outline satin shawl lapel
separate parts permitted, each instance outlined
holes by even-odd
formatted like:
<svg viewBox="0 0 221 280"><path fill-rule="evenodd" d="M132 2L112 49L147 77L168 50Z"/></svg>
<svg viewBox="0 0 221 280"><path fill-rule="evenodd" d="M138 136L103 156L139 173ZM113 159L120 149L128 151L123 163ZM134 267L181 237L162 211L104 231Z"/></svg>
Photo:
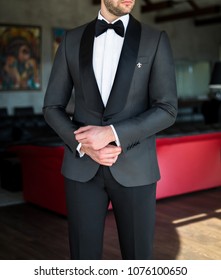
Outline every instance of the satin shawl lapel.
<svg viewBox="0 0 221 280"><path fill-rule="evenodd" d="M126 101L130 88L133 74L135 69L138 53L140 41L141 33L141 25L134 17L130 16L129 24L128 25L123 46L115 78L114 82L109 98L104 114L104 116L109 116L115 114L119 112L125 107Z"/></svg>
<svg viewBox="0 0 221 280"><path fill-rule="evenodd" d="M121 111L125 105L126 101L129 91L133 74L135 69L139 47L141 32L141 24L137 20L130 16L130 18L119 62L114 82L109 98L105 111L93 69L93 50L95 27L96 19L87 25L83 33L80 45L80 53L79 57L80 73L82 81L83 93L85 101L90 109L97 112L104 113L105 116L109 116Z"/></svg>
<svg viewBox="0 0 221 280"><path fill-rule="evenodd" d="M104 107L99 90L94 73L93 68L93 46L94 42L95 26L96 20L93 21L87 25L83 33L80 45L79 64L82 83L83 93L85 101L87 105L91 110L103 113L104 109Z"/></svg>

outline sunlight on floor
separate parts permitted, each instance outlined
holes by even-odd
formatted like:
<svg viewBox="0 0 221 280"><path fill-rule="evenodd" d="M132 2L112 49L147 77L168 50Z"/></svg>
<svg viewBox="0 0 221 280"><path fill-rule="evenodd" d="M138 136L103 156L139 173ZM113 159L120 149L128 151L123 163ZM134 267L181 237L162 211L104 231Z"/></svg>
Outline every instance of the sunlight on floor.
<svg viewBox="0 0 221 280"><path fill-rule="evenodd" d="M176 224L180 225L178 224L180 223L186 222L189 221L193 221L194 223L194 220L200 218L205 217L208 215L204 213L202 214L200 214L189 217L184 218L176 220L175 220L171 223Z"/></svg>
<svg viewBox="0 0 221 280"><path fill-rule="evenodd" d="M181 256L190 256L184 259L200 260L221 260L221 241L220 237L221 229L221 220L219 225L217 223L217 219L221 219L220 212L221 214L221 209L217 209L212 213L205 214L205 213L173 221L174 226L176 226L176 231L180 238L180 243L179 252L176 259L183 259Z"/></svg>

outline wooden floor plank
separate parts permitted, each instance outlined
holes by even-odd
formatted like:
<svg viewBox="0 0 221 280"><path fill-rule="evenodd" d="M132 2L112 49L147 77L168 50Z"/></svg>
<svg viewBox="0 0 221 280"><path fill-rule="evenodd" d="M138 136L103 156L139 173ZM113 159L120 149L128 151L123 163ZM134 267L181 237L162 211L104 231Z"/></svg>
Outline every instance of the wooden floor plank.
<svg viewBox="0 0 221 280"><path fill-rule="evenodd" d="M162 260L171 259L189 260L194 259L221 260L221 187L205 191L174 197L157 201L157 215L156 230L154 246L154 259ZM69 259L68 236L67 222L66 217L57 214L33 205L24 203L19 205L0 207L0 260L6 259L29 260L36 259L41 260ZM116 260L121 258L114 214L110 211L107 216L104 239L104 246L103 259L112 259Z"/></svg>

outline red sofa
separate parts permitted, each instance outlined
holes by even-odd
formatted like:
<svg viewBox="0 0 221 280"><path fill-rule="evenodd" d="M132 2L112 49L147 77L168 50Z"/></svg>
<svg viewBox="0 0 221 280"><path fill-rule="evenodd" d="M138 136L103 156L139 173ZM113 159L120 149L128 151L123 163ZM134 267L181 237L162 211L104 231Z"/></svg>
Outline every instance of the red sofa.
<svg viewBox="0 0 221 280"><path fill-rule="evenodd" d="M221 186L221 133L207 133L209 134L204 134L178 137L164 138L157 139L157 150L159 163L161 174L161 179L158 183L157 192L157 199L162 198L210 188L214 187Z"/></svg>
<svg viewBox="0 0 221 280"><path fill-rule="evenodd" d="M60 172L63 156L64 150L63 146L48 146L26 145L19 146L15 146L10 149L10 151L15 152L19 157L21 161L22 169L23 192L24 200L51 210L61 214L66 214L65 194L64 187L64 179Z"/></svg>
<svg viewBox="0 0 221 280"><path fill-rule="evenodd" d="M221 132L216 133L208 133L196 135L172 137L167 138L163 137L157 139L157 150L161 176L157 189L157 199L173 196L214 187L221 186ZM63 178L60 172L64 149L63 146L52 147L48 146L26 145L14 146L11 150L19 156L22 166L24 200L36 204L61 214L66 214L66 210Z"/></svg>

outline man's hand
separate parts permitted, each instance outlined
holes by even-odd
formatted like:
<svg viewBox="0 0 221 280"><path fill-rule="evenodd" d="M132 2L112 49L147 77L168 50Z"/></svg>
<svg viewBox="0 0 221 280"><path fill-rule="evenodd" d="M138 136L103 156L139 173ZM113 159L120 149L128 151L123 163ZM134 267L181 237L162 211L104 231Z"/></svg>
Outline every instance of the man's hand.
<svg viewBox="0 0 221 280"><path fill-rule="evenodd" d="M94 150L99 150L105 147L111 142L115 141L115 137L112 128L109 126L86 126L80 128L74 132L76 140L83 145L85 145L89 148L93 149Z"/></svg>
<svg viewBox="0 0 221 280"><path fill-rule="evenodd" d="M95 150L90 147L86 145L82 145L81 150L83 152L89 156L95 161L100 164L106 166L112 166L117 160L119 155L122 151L121 147L117 147L112 145L108 145L105 147L99 150Z"/></svg>

